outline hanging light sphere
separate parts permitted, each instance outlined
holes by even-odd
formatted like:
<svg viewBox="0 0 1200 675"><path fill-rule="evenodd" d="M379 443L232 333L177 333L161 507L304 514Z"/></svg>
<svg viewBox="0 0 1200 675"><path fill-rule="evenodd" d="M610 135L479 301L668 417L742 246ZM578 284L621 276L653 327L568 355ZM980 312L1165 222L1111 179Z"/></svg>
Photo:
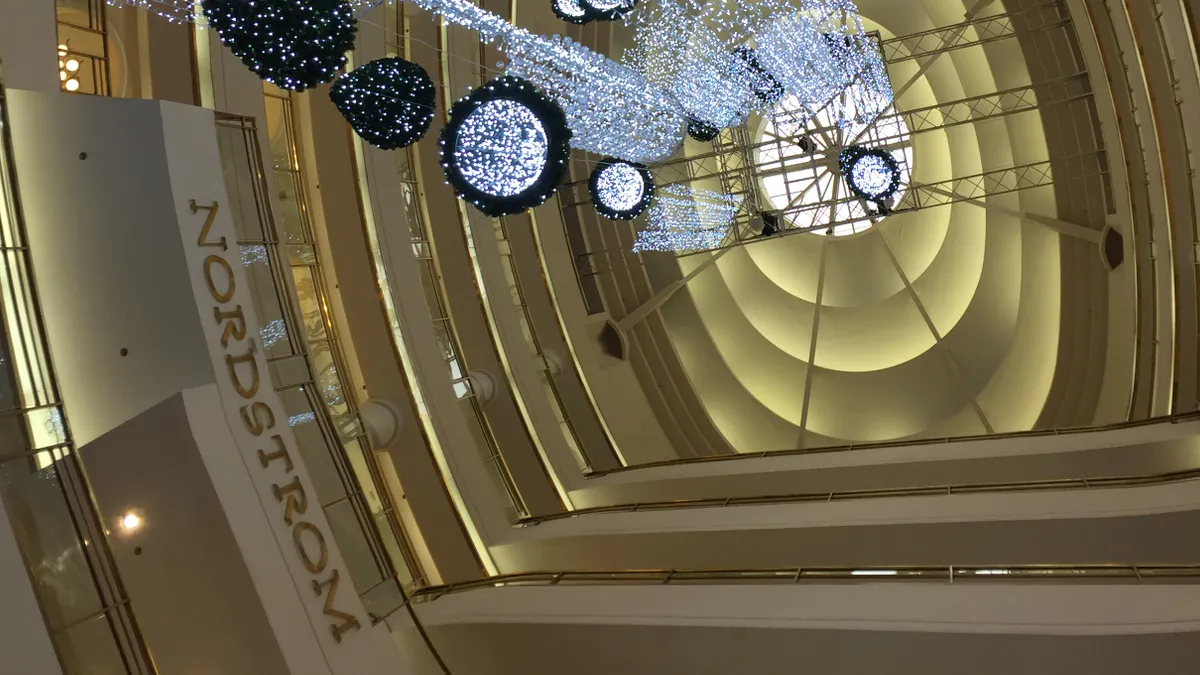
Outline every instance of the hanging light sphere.
<svg viewBox="0 0 1200 675"><path fill-rule="evenodd" d="M654 197L654 182L648 169L644 164L630 162L614 158L606 158L598 162L589 179L589 190L594 207L604 217L615 220L630 220L636 217L648 207Z"/></svg>
<svg viewBox="0 0 1200 675"><path fill-rule="evenodd" d="M543 95L527 81L516 77L506 76L491 81L457 102L450 110L450 118L439 139L441 160L447 180L461 198L471 203L482 212L493 217L519 213L544 202L555 191L565 175L571 134L563 110Z"/></svg>
<svg viewBox="0 0 1200 675"><path fill-rule="evenodd" d="M751 78L754 95L762 105L773 105L782 100L786 93L784 86L760 64L754 49L746 46L741 46L734 50L734 54L745 66L748 74Z"/></svg>
<svg viewBox="0 0 1200 675"><path fill-rule="evenodd" d="M859 146L852 146L842 151L839 157L839 168L848 186L858 197L879 203L886 201L895 195L899 188L902 175L898 163L890 153L882 149Z"/></svg>
<svg viewBox="0 0 1200 675"><path fill-rule="evenodd" d="M688 118L687 123L687 132L689 136L698 141L703 142L708 142L713 140L720 134L720 129L716 126L702 120L694 118Z"/></svg>
<svg viewBox="0 0 1200 675"><path fill-rule="evenodd" d="M596 18L590 10L582 5L581 0L551 0L551 6L556 16L561 20L576 24L585 24L592 21Z"/></svg>
<svg viewBox="0 0 1200 675"><path fill-rule="evenodd" d="M205 0L202 6L208 25L216 30L222 42L254 72L263 79L283 89L301 91L332 81L346 61L345 53L354 48L357 24L351 5L344 0Z"/></svg>
<svg viewBox="0 0 1200 675"><path fill-rule="evenodd" d="M389 150L408 146L420 139L427 131L435 110L435 88L425 69L414 63L395 57L371 61L338 78L330 88L330 99L359 135L370 144L382 149Z"/></svg>
<svg viewBox="0 0 1200 675"><path fill-rule="evenodd" d="M605 21L614 21L621 18L636 8L637 0L579 0L580 4L586 9L593 19Z"/></svg>

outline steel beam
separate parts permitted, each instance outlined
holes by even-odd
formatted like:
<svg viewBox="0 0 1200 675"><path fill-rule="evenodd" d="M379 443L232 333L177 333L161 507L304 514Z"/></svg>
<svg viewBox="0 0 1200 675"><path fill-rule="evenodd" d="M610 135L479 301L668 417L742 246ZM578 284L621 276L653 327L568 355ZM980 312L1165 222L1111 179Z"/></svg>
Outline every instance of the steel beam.
<svg viewBox="0 0 1200 675"><path fill-rule="evenodd" d="M1052 29L1070 24L1069 10L1061 0L1054 1L1029 7L1014 12L984 17L973 17L963 23L890 39L881 42L885 62L889 64L925 57L1014 37L1019 32L1030 32Z"/></svg>
<svg viewBox="0 0 1200 675"><path fill-rule="evenodd" d="M782 212L781 222L786 228L768 239L806 232L820 231L866 219L875 219L964 202L977 202L989 196L1005 194L1052 185L1054 178L1050 160L1019 165L929 184L912 184L898 205L886 214L880 213L875 206L856 197L847 197L790 209ZM1100 160L1101 152L1092 152L1076 156L1055 159L1061 161L1095 158L1095 170L1071 176L1067 180L1078 180L1106 173ZM769 238L756 237L750 240L732 241L717 249L765 241ZM848 207L849 217L833 218L837 206ZM703 252L695 251L681 255Z"/></svg>

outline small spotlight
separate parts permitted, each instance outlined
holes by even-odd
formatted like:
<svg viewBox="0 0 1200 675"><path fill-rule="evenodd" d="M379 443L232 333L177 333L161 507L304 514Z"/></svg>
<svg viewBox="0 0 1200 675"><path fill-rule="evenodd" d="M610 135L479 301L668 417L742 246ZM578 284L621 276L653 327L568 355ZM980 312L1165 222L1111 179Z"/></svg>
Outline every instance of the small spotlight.
<svg viewBox="0 0 1200 675"><path fill-rule="evenodd" d="M65 64L65 68L68 72L73 73L77 72L81 65L78 59L72 58L66 60Z"/></svg>
<svg viewBox="0 0 1200 675"><path fill-rule="evenodd" d="M121 527L127 532L133 532L139 529L143 523L143 519L136 513L131 511L122 516L120 520Z"/></svg>
<svg viewBox="0 0 1200 675"><path fill-rule="evenodd" d="M769 236L777 234L781 231L779 225L779 213L772 211L762 213L763 226L761 234L764 236Z"/></svg>

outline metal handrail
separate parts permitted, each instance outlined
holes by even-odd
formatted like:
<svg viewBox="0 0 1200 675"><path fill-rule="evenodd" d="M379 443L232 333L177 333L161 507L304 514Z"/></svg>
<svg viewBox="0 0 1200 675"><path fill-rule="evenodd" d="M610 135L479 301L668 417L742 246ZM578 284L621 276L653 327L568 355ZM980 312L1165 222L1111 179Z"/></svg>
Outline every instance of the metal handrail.
<svg viewBox="0 0 1200 675"><path fill-rule="evenodd" d="M852 581L887 582L942 581L951 583L1016 581L1117 580L1124 582L1149 582L1186 579L1200 584L1200 564L1086 564L900 566L880 567L793 567L726 569L683 569L540 571L508 574L485 579L427 587L414 592L409 596L414 602L433 601L450 594L473 590L511 586L620 585L690 585L721 583L770 584L791 585L808 582Z"/></svg>
<svg viewBox="0 0 1200 675"><path fill-rule="evenodd" d="M1200 410L1184 413L1154 417L1141 420L1100 425L973 435L848 444L836 446L771 450L731 455L703 456L657 461L598 471L588 475L589 478L649 468L696 464L701 463L738 461L771 457L782 457L921 446L928 445L970 443L1018 438L1038 438L1097 433L1165 424L1176 424L1200 420Z"/></svg>
<svg viewBox="0 0 1200 675"><path fill-rule="evenodd" d="M525 339L532 352L532 356L545 358L545 350L538 335L536 324L529 310L512 250L507 224L503 218L498 218L493 222L498 242L503 243L500 252L501 261L509 270L509 293L519 320L523 323ZM552 372L546 371L542 379L547 400L552 409L561 417L560 427L564 440L573 451L583 473L588 475L594 471L590 458L566 409L556 381Z"/></svg>
<svg viewBox="0 0 1200 675"><path fill-rule="evenodd" d="M698 498L612 505L577 509L571 512L531 517L519 521L519 525L528 526L585 515L605 513L621 513L696 508L825 502L916 496L939 496L971 494L1086 489L1102 489L1155 486L1200 478L1200 467L1154 474L1087 478L1053 479L1017 482L973 483L962 484L799 493L741 497Z"/></svg>

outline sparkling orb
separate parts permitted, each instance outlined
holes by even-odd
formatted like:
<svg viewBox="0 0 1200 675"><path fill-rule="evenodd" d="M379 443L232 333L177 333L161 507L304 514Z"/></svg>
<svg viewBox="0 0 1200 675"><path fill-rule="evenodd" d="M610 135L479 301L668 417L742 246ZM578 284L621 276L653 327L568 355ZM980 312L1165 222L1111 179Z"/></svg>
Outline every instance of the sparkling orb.
<svg viewBox="0 0 1200 675"><path fill-rule="evenodd" d="M549 145L546 130L538 116L526 105L512 99L499 99L483 103L465 118L459 130L455 149L459 169L466 181L481 191L492 196L505 197L519 194L534 184L546 167Z"/></svg>
<svg viewBox="0 0 1200 675"><path fill-rule="evenodd" d="M493 217L516 214L543 203L552 195L565 177L570 149L571 132L562 108L543 94L527 80L512 76L504 76L490 81L455 103L449 111L449 119L439 137L439 152L446 179L458 196L482 212Z"/></svg>
<svg viewBox="0 0 1200 675"><path fill-rule="evenodd" d="M870 195L882 195L886 193L892 180L893 172L891 168L882 158L872 155L868 155L855 162L851 170L851 178L862 191Z"/></svg>
<svg viewBox="0 0 1200 675"><path fill-rule="evenodd" d="M624 211L633 208L641 199L645 187L645 183L637 169L630 165L621 163L612 165L602 171L598 179L598 192L603 202L613 210Z"/></svg>
<svg viewBox="0 0 1200 675"><path fill-rule="evenodd" d="M614 220L630 220L637 216L648 206L654 195L654 185L648 169L644 165L613 158L606 158L597 163L589 179L589 189L594 207L601 215Z"/></svg>
<svg viewBox="0 0 1200 675"><path fill-rule="evenodd" d="M903 177L896 159L888 152L880 148L852 146L843 150L839 158L840 170L850 189L861 198L877 202L885 202L894 196L899 189Z"/></svg>

